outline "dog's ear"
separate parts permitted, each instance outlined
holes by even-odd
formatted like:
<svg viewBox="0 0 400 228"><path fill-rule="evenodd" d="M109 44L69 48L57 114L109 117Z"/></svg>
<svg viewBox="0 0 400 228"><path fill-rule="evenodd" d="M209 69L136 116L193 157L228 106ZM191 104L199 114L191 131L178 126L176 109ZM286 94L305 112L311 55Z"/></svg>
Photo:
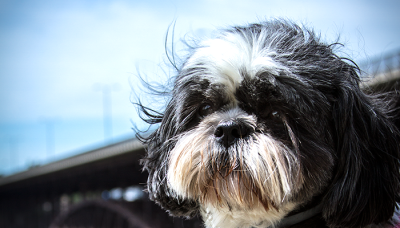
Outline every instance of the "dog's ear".
<svg viewBox="0 0 400 228"><path fill-rule="evenodd" d="M337 81L335 98L333 102L332 117L337 157L336 165L332 183L324 199L323 215L330 227L363 227L368 224L384 222L390 219L399 200L400 179L399 170L399 133L389 118L386 103L375 97L365 94L360 88L356 68L346 64L347 67L342 68L340 77Z"/></svg>
<svg viewBox="0 0 400 228"><path fill-rule="evenodd" d="M160 127L150 135L146 137L137 134L138 138L146 145L146 156L140 161L144 168L149 174L147 182L147 191L149 195L149 198L158 204L172 216L180 216L189 218L195 216L198 211L198 204L194 201L180 198L169 188L167 179L169 151L173 148L174 144L173 138L177 131L177 127L174 113L176 105L172 105L173 99L163 114L154 111L141 105L141 112L145 114L149 119L144 120L149 123L154 124L161 123Z"/></svg>

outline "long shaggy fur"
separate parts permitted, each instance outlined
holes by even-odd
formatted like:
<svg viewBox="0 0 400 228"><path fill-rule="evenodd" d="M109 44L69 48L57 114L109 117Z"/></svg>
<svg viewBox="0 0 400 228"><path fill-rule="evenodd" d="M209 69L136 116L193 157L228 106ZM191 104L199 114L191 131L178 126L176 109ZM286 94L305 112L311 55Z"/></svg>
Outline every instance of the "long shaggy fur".
<svg viewBox="0 0 400 228"><path fill-rule="evenodd" d="M364 227L370 224L389 224L399 201L400 180L399 167L399 134L392 122L390 107L382 99L365 94L359 87L358 67L351 61L337 56L333 50L335 44L329 45L322 43L314 32L286 21L277 20L223 30L219 36L193 47L191 53L180 67L176 65L177 73L169 102L162 113L158 113L147 107L138 105L142 112L148 116L147 122L160 126L148 136L139 136L147 146L147 153L142 163L149 173L147 189L151 198L172 215L190 217L200 213L207 227L264 227L278 223L286 216L314 205L323 204L319 218L329 227ZM228 129L234 140L220 132Z"/></svg>

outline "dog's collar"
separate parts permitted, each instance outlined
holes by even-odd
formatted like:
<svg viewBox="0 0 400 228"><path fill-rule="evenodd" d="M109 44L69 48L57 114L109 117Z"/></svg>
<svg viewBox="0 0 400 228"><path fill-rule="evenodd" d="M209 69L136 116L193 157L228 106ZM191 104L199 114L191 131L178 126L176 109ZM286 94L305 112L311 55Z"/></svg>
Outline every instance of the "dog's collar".
<svg viewBox="0 0 400 228"><path fill-rule="evenodd" d="M317 205L317 206L305 211L286 217L282 219L279 223L274 226L267 227L270 228L274 227L277 228L284 228L293 225L297 224L306 220L316 215L322 211L322 204Z"/></svg>

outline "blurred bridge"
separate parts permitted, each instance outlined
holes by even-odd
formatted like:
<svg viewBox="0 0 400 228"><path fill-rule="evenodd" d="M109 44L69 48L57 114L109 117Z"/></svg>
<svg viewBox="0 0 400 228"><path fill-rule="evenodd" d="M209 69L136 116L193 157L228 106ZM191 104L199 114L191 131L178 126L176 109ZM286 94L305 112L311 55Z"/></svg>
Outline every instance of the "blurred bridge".
<svg viewBox="0 0 400 228"><path fill-rule="evenodd" d="M4 177L0 177L0 228L70 228L74 227L85 228L174 228L202 227L201 220L195 219L190 221L169 217L165 212L152 202L148 200L148 196L142 191L148 175L141 172L139 160L144 154L144 147L135 139L133 138L86 152L75 156ZM362 86L367 92L394 91L399 91L400 85L400 50L378 59L361 64L363 82ZM400 107L400 100L396 103Z"/></svg>
<svg viewBox="0 0 400 228"><path fill-rule="evenodd" d="M144 155L144 149L138 140L133 138L45 165L33 168L23 172L0 178L0 228L7 228L112 228L169 228L200 227L202 223L198 220L187 221L180 219L169 217L166 212L149 200L143 189L147 179L147 174L141 172L139 161Z"/></svg>
<svg viewBox="0 0 400 228"><path fill-rule="evenodd" d="M360 67L362 71L361 76L363 80L363 86L372 88L372 90L379 91L393 91L399 89L400 69L400 48L399 50L388 53L378 58L368 60L360 64Z"/></svg>

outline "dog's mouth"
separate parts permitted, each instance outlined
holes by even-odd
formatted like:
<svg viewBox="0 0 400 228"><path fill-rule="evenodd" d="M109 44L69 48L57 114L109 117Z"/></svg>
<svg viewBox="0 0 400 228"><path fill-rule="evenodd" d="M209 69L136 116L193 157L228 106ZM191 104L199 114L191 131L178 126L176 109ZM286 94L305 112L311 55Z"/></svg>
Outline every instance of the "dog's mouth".
<svg viewBox="0 0 400 228"><path fill-rule="evenodd" d="M221 159L209 161L210 164L207 171L199 174L198 179L193 179L192 185L198 187L198 199L203 205L208 203L215 204L224 205L230 208L252 208L260 205L267 211L271 209L279 210L274 202L252 176L251 172L247 166L238 158L230 160L229 156L223 155Z"/></svg>
<svg viewBox="0 0 400 228"><path fill-rule="evenodd" d="M216 206L240 209L246 209L258 207L262 207L266 210L279 209L279 205L289 198L293 191L294 186L299 186L298 179L300 165L296 157L288 147L270 137L261 134L239 140L229 147L223 147L207 135L194 132L182 137L171 152L167 177L169 185L179 196L196 200L203 204L212 204Z"/></svg>

